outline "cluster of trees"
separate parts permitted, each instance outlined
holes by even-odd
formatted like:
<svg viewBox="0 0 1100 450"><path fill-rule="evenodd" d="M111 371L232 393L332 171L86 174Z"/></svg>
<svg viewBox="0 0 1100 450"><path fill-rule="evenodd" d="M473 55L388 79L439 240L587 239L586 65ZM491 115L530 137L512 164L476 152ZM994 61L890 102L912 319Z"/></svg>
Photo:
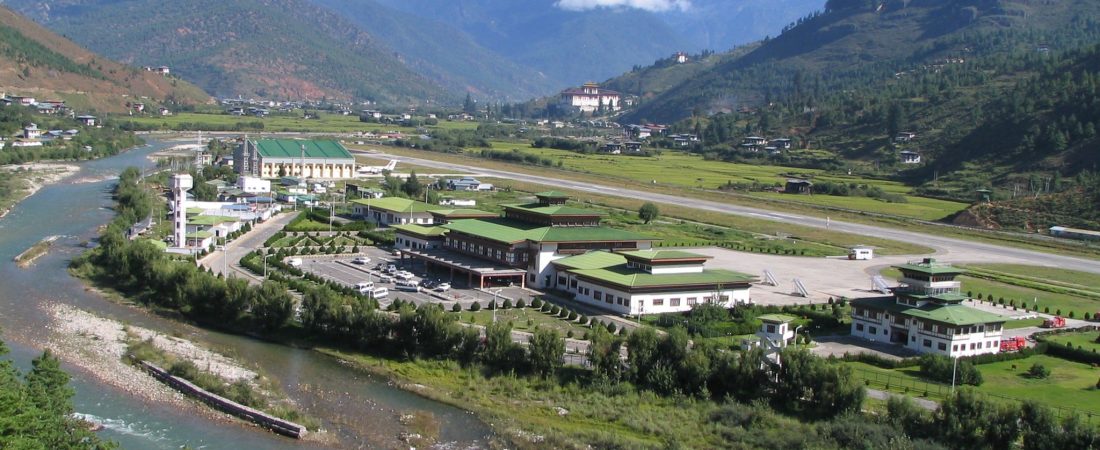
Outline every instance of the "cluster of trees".
<svg viewBox="0 0 1100 450"><path fill-rule="evenodd" d="M549 167L555 165L554 160L546 157L541 157L537 155L523 152L517 149L514 149L510 151L489 149L483 149L477 154L482 158L512 162L533 165L537 165Z"/></svg>
<svg viewBox="0 0 1100 450"><path fill-rule="evenodd" d="M872 185L852 183L822 181L814 184L813 189L815 193L837 196L848 196L867 197L882 200L891 203L907 203L908 201L904 195L885 192L881 187Z"/></svg>
<svg viewBox="0 0 1100 450"><path fill-rule="evenodd" d="M971 362L965 360L957 361L944 355L926 354L920 357L919 362L920 370L924 376L933 380L943 383L954 383L978 386L982 384L983 380L981 373Z"/></svg>
<svg viewBox="0 0 1100 450"><path fill-rule="evenodd" d="M101 441L94 433L88 430L88 424L71 416L74 411L72 403L73 389L68 385L69 375L61 369L59 360L47 349L43 354L33 360L31 371L24 375L8 360L0 360L0 448L25 449L107 449L118 447L113 443ZM6 346L0 340L0 358L8 353Z"/></svg>

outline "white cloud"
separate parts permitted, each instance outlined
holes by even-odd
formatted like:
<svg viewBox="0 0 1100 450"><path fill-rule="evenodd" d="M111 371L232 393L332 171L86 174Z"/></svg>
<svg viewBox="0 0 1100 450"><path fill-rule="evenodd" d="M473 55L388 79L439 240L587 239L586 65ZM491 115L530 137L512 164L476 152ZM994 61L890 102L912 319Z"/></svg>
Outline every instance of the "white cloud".
<svg viewBox="0 0 1100 450"><path fill-rule="evenodd" d="M660 12L678 9L683 11L689 9L691 5L690 0L559 0L555 5L562 9L574 11L581 11L602 8L611 8L620 7L635 8L655 12Z"/></svg>

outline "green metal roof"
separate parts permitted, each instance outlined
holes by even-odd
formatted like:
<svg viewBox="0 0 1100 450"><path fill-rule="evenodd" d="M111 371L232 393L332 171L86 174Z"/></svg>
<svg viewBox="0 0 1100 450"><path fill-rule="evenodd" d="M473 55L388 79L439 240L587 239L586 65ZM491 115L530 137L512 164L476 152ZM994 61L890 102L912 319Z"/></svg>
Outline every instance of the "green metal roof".
<svg viewBox="0 0 1100 450"><path fill-rule="evenodd" d="M766 314L758 317L761 321L769 322L788 323L797 320L797 318L793 316L784 314Z"/></svg>
<svg viewBox="0 0 1100 450"><path fill-rule="evenodd" d="M468 219L456 220L442 226L445 228L495 241L505 243L513 243L529 240L537 242L592 242L617 241L657 240L657 238L632 232L604 227L552 227L499 218L492 219Z"/></svg>
<svg viewBox="0 0 1100 450"><path fill-rule="evenodd" d="M555 191L551 190L552 191L546 191L535 193L533 194L537 197L554 198L567 198L571 197L567 194L559 191Z"/></svg>
<svg viewBox="0 0 1100 450"><path fill-rule="evenodd" d="M400 232L404 232L418 236L425 237L437 237L442 236L447 233L447 229L440 227L428 227L412 224L400 224L396 225L391 225L392 228Z"/></svg>
<svg viewBox="0 0 1100 450"><path fill-rule="evenodd" d="M756 278L750 275L722 269L708 270L697 273L653 274L621 266L611 267L612 268L594 269L574 269L569 271L580 276L616 285L634 288L645 287L675 286L690 285L731 285L752 283Z"/></svg>
<svg viewBox="0 0 1100 450"><path fill-rule="evenodd" d="M186 234L185 238L192 238L203 239L208 238L213 236L213 233L206 231L199 231L195 232Z"/></svg>
<svg viewBox="0 0 1100 450"><path fill-rule="evenodd" d="M194 207L190 207L185 209L185 213L189 215L195 215L203 213L205 210L201 208Z"/></svg>
<svg viewBox="0 0 1100 450"><path fill-rule="evenodd" d="M507 209L514 209L541 215L550 216L604 216L608 214L598 211L561 205L553 205L547 206L537 203L530 204L512 204L500 205Z"/></svg>
<svg viewBox="0 0 1100 450"><path fill-rule="evenodd" d="M412 213L436 211L442 209L438 206L405 198L395 197L385 197L374 199L355 199L350 202L363 205L371 208L401 213Z"/></svg>
<svg viewBox="0 0 1100 450"><path fill-rule="evenodd" d="M621 254L603 251L594 251L579 255L563 258L551 262L555 265L571 269L597 269L626 264L626 259Z"/></svg>
<svg viewBox="0 0 1100 450"><path fill-rule="evenodd" d="M628 258L650 261L673 260L680 260L689 259L693 260L704 259L711 259L710 256L683 251L675 250L655 250L651 249L649 250L628 251L620 253Z"/></svg>
<svg viewBox="0 0 1100 450"><path fill-rule="evenodd" d="M233 217L209 215L200 215L191 218L188 220L188 224L193 225L205 225L210 226L228 222L235 222L238 220Z"/></svg>
<svg viewBox="0 0 1100 450"><path fill-rule="evenodd" d="M952 325L967 325L1007 321L1006 317L958 304L939 305L933 304L927 304L919 308L897 303L894 297L878 297L876 298L856 299L851 302L853 306L861 306L873 309L889 311L894 313Z"/></svg>
<svg viewBox="0 0 1100 450"><path fill-rule="evenodd" d="M345 159L353 159L353 157L345 147L336 141L326 140L267 139L253 140L260 156L282 158L297 158L302 156L302 147L306 158Z"/></svg>
<svg viewBox="0 0 1100 450"><path fill-rule="evenodd" d="M923 261L892 266L895 268L905 271L912 271L930 275L951 274L960 274L965 273L964 269L937 262L933 258L928 258Z"/></svg>
<svg viewBox="0 0 1100 450"><path fill-rule="evenodd" d="M444 209L440 210L433 210L431 214L446 217L464 217L462 216L470 217L474 216L490 218L499 216L497 214L477 209Z"/></svg>

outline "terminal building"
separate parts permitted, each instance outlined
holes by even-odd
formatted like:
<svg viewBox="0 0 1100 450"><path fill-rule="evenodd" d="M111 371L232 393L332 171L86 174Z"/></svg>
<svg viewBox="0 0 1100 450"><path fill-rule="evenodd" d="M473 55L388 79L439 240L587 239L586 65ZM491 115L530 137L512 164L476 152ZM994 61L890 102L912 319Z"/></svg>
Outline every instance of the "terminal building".
<svg viewBox="0 0 1100 450"><path fill-rule="evenodd" d="M355 160L348 150L339 142L328 140L263 139L246 139L234 152L234 168L238 174L270 179L290 176L303 178L326 179L335 179L352 178L355 174Z"/></svg>
<svg viewBox="0 0 1100 450"><path fill-rule="evenodd" d="M484 288L497 283L570 292L577 300L626 314L686 311L699 302L718 302L729 306L749 302L748 287L754 277L734 272L702 269L708 257L684 252L652 250L655 237L601 226L602 212L567 206L568 196L557 191L539 192L534 203L505 205L502 217L488 217L486 213L474 210L435 210L430 213L438 225L403 224L393 225L402 256L423 262L428 268L446 271L453 278L465 275L469 286Z"/></svg>
<svg viewBox="0 0 1100 450"><path fill-rule="evenodd" d="M851 335L872 341L892 343L920 353L934 353L952 357L999 353L1005 317L963 305L967 297L960 293L961 285L955 278L965 271L927 258L921 261L895 266L901 273L900 286L894 289L893 296L852 300Z"/></svg>

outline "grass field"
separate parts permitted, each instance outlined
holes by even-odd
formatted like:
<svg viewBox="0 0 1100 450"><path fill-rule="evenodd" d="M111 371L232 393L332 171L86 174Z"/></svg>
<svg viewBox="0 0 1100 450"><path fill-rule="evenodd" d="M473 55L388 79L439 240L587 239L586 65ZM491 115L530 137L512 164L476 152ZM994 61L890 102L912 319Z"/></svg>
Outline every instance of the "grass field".
<svg viewBox="0 0 1100 450"><path fill-rule="evenodd" d="M1068 408L1082 414L1089 413L1100 415L1100 391L1095 388L1100 369L1083 364L1043 355L1036 355L1023 359L978 365L984 380L983 385L973 388L978 392L987 395L991 398L1012 401L1030 400L1054 408ZM868 387L884 390L888 382L890 392L906 393L913 396L923 396L926 391L931 400L942 400L949 392L950 387L944 384L929 382L919 376L919 368L885 369L858 362L842 362L852 368L857 379L872 380ZM1031 379L1022 375L1036 362L1051 370L1051 376L1047 379ZM1093 424L1100 427L1100 418L1094 418Z"/></svg>
<svg viewBox="0 0 1100 450"><path fill-rule="evenodd" d="M1089 350L1100 352L1100 342L1096 342L1099 335L1100 337L1100 332L1094 331L1090 332L1063 333L1049 336L1044 339L1053 342L1070 345L1074 347L1080 347Z"/></svg>
<svg viewBox="0 0 1100 450"><path fill-rule="evenodd" d="M993 271L1024 277L1034 278L1086 288L1094 288L1100 285L1100 274L1076 271L1062 268L1012 264L969 264L964 266Z"/></svg>
<svg viewBox="0 0 1100 450"><path fill-rule="evenodd" d="M1031 327L1037 326L1041 325L1044 321L1044 319L1023 319L1021 320L1010 320L1006 322L1003 327L1005 329L1015 329Z"/></svg>
<svg viewBox="0 0 1100 450"><path fill-rule="evenodd" d="M822 195L802 196L763 192L755 192L750 195L773 200L790 201L909 217L927 220L937 220L966 208L968 204L907 195L910 187L897 182L831 174L815 169L801 169L779 166L756 165L704 160L701 156L679 151L666 150L659 156L650 157L594 154L582 154L563 150L526 148L520 147L517 142L493 142L494 149L509 149L518 148L523 152L561 162L564 169L646 183L694 188L714 189L725 183L748 183L757 182L765 185L782 184L787 177L813 177L815 181L864 184L881 188L885 192L905 195L909 203L889 203L865 197L846 197Z"/></svg>
<svg viewBox="0 0 1100 450"><path fill-rule="evenodd" d="M556 330L564 338L570 330L574 333L575 338L580 339L586 332L588 328L576 322L570 322L529 307L520 309L515 308L509 309L496 309L496 321L501 322L511 322L514 330L532 332L537 328ZM483 309L477 312L465 311L458 313L460 322L487 325L493 321L493 311Z"/></svg>

